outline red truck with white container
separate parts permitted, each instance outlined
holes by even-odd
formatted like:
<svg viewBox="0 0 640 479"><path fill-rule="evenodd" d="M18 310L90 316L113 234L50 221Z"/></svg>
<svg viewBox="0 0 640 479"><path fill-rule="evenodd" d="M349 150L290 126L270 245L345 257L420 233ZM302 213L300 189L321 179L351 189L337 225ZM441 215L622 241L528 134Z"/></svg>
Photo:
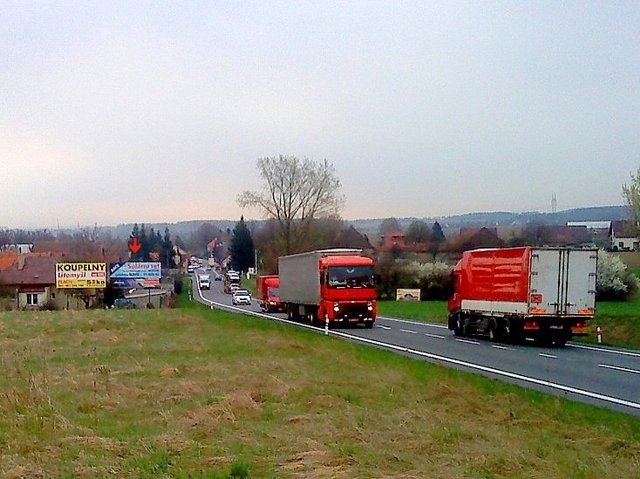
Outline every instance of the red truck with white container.
<svg viewBox="0 0 640 479"><path fill-rule="evenodd" d="M256 281L257 300L263 312L273 313L274 312L283 312L283 306L280 300L279 285L279 275L263 275L261 276L257 276Z"/></svg>
<svg viewBox="0 0 640 479"><path fill-rule="evenodd" d="M597 250L586 249L517 247L513 248L491 248L466 251L453 269L455 287L448 303L449 316L448 327L458 336L478 334L488 335L491 340L513 342L527 339L562 346L575 335L586 334L587 323L595 314Z"/></svg>
<svg viewBox="0 0 640 479"><path fill-rule="evenodd" d="M280 280L280 299L290 320L305 320L312 324L317 323L324 324L328 321L330 325L341 324L363 324L368 328L373 327L377 312L377 295L374 283L374 261L358 249L337 248L309 252L280 257L278 261L278 273Z"/></svg>

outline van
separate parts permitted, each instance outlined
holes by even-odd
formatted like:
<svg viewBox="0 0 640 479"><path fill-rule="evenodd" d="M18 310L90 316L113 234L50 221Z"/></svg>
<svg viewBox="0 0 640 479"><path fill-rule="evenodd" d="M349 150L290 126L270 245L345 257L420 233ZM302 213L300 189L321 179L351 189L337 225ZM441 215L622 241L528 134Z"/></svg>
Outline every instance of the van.
<svg viewBox="0 0 640 479"><path fill-rule="evenodd" d="M208 275L201 275L198 280L199 282L199 288L202 289L210 289L210 284L211 286L210 280L210 276Z"/></svg>

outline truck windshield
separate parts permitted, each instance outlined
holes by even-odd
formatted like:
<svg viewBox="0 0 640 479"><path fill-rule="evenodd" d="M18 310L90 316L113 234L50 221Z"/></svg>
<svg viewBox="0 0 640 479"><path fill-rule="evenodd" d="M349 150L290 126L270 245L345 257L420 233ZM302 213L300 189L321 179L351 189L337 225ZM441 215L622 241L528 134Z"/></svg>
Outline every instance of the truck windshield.
<svg viewBox="0 0 640 479"><path fill-rule="evenodd" d="M332 287L347 288L354 288L371 287L374 285L373 276L373 268L370 266L364 266L344 267L328 267L328 286Z"/></svg>

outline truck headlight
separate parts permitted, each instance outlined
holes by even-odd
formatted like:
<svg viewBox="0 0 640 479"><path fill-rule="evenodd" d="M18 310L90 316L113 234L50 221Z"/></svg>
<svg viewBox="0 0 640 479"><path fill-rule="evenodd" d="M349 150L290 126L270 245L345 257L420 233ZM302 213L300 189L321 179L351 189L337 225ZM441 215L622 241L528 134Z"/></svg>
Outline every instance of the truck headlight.
<svg viewBox="0 0 640 479"><path fill-rule="evenodd" d="M334 304L333 308L334 312L338 313L340 309L339 305L338 303L334 303Z"/></svg>
<svg viewBox="0 0 640 479"><path fill-rule="evenodd" d="M369 301L367 304L367 308L369 312L373 311L373 306L372 302Z"/></svg>

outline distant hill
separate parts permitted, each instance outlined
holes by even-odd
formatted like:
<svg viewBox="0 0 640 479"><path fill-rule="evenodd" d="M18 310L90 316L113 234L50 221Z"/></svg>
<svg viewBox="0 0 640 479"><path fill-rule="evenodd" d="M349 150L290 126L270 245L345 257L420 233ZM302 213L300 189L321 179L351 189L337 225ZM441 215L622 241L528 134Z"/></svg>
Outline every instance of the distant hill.
<svg viewBox="0 0 640 479"><path fill-rule="evenodd" d="M415 220L422 220L431 225L437 220L443 228L454 230L462 227L503 226L515 227L531 223L550 225L562 225L568 222L593 221L609 221L629 218L629 211L627 206L605 206L571 209L554 213L524 212L517 213L500 211L496 212L480 212L441 217L410 217L396 218L404 230ZM173 223L149 223L144 225L148 232L151 228L164 234L165 228L169 228L172 238L179 237L185 239L193 233L204 223L209 223L222 230L232 230L238 221L226 220L191 220ZM385 218L344 220L362 234L366 234L373 239L378 235L380 225ZM127 239L132 231L134 224L130 223L99 228L117 238ZM260 225L263 221L249 221L249 223Z"/></svg>
<svg viewBox="0 0 640 479"><path fill-rule="evenodd" d="M572 209L561 211L555 213L525 212L516 213L500 211L496 212L480 212L440 217L411 217L397 218L402 228L406 229L413 221L422 220L429 224L438 221L442 227L451 230L467 227L497 226L506 227L515 227L533 223L548 225L563 225L569 222L604 221L620 220L629 218L629 210L627 206L604 206ZM378 235L380 225L385 218L376 219L362 219L347 221L363 234Z"/></svg>
<svg viewBox="0 0 640 479"><path fill-rule="evenodd" d="M224 231L227 229L233 230L238 221L224 220L206 220L193 220L170 223L163 222L161 223L144 223L145 229L147 232L152 228L156 231L160 231L161 234L164 234L165 229L168 228L173 239L177 237L185 239L198 230L203 224L208 223L214 225L215 227ZM134 223L128 223L115 226L109 226L101 227L100 230L106 232L115 238L128 239L132 232ZM143 223L137 223L140 227Z"/></svg>

